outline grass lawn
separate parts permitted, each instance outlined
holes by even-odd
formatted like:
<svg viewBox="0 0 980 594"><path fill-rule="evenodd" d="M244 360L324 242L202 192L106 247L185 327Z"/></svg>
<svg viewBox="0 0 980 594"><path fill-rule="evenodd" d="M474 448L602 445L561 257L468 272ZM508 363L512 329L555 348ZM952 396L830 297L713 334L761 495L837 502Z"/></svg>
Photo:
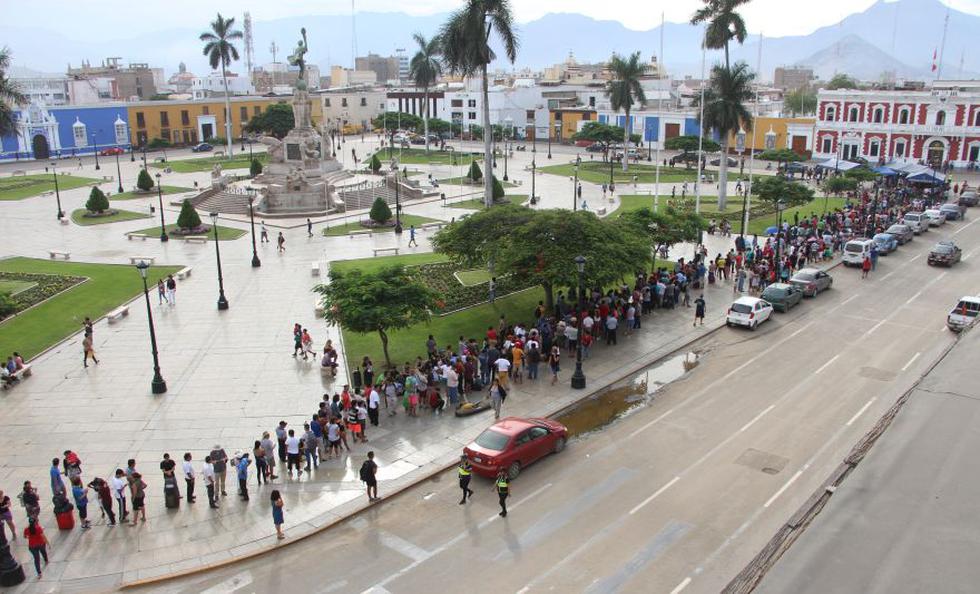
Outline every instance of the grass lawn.
<svg viewBox="0 0 980 594"><path fill-rule="evenodd" d="M150 214L141 213L118 209L113 209L118 212L110 215L98 217L87 217L83 216L88 212L85 208L74 210L70 215L73 222L82 226L87 226L139 219L150 218Z"/></svg>
<svg viewBox="0 0 980 594"><path fill-rule="evenodd" d="M19 200L39 195L44 192L54 191L53 175L28 175L26 176L6 177L0 178L0 200ZM58 181L59 191L64 191L81 187L92 184L98 184L100 180L90 178L68 175L58 175Z"/></svg>
<svg viewBox="0 0 980 594"><path fill-rule="evenodd" d="M95 319L142 292L143 283L135 267L127 265L108 265L71 262L56 262L47 260L23 258L15 258L0 261L0 270L8 272L85 276L90 279L0 324L0 353L10 353L16 350L28 359L41 351L81 329L81 323L85 316ZM162 266L151 268L150 272L153 282L158 278L177 272L182 266ZM150 348L147 343L147 357Z"/></svg>
<svg viewBox="0 0 980 594"><path fill-rule="evenodd" d="M488 282L491 277L488 270L484 269L474 269L472 270L460 271L456 272L456 277L463 285L470 286L477 285Z"/></svg>
<svg viewBox="0 0 980 594"><path fill-rule="evenodd" d="M151 166L158 169L162 169L168 166L174 171L180 173L187 173L207 171L211 171L215 164L221 164L223 170L242 169L248 169L251 162L247 154L236 154L234 157L230 158L212 156L182 160L169 160L165 163L153 162ZM254 157L264 164L267 160L267 155L264 153L255 153Z"/></svg>
<svg viewBox="0 0 980 594"><path fill-rule="evenodd" d="M361 226L359 222L355 222L332 226L323 230L323 235L328 236L340 236L347 235L349 232L359 230L366 230L366 227ZM410 226L414 225L418 227L425 223L438 222L437 220L421 216L408 214L402 214L400 217L404 232L407 233ZM386 227L378 229L371 229L375 232L381 233L390 232L394 232L394 227Z"/></svg>
<svg viewBox="0 0 980 594"><path fill-rule="evenodd" d="M466 186L483 187L483 181L481 180L475 184L470 181L470 179L464 176L455 177L437 180L439 184L462 185ZM502 188L512 188L517 187L517 184L501 180L500 181Z"/></svg>
<svg viewBox="0 0 980 594"><path fill-rule="evenodd" d="M245 230L218 225L218 238L223 241L236 240L249 232ZM187 236L174 234L174 231L178 229L177 224L167 224L166 230L171 239L177 240L192 237L200 237L207 235L207 239L213 239L213 231ZM158 239L160 235L160 227L156 226L128 233L132 235L145 236Z"/></svg>
<svg viewBox="0 0 980 594"><path fill-rule="evenodd" d="M10 280L0 280L0 293L7 293L12 296L29 289L37 285L37 283L28 281Z"/></svg>
<svg viewBox="0 0 980 594"><path fill-rule="evenodd" d="M653 208L654 199L652 195L623 195L619 197L620 199L620 207L611 212L620 213L636 210L645 207ZM668 202L678 206L683 203L693 208L696 200L692 197L688 197L683 200L679 197L672 198L668 195L661 195L659 201L659 207L662 208L668 206ZM717 213L717 196L701 196L701 212L709 217L711 213ZM729 209L725 212L731 212L736 204L729 200ZM741 207L741 200L739 199L737 205L740 210Z"/></svg>
<svg viewBox="0 0 980 594"><path fill-rule="evenodd" d="M377 151L378 158L382 163L382 170L386 169L391 158L395 158L400 166L408 164L416 164L469 165L473 158L473 154L462 152L430 150L427 154L424 148L398 149L397 147L391 150L391 157L387 148ZM368 155L364 161L365 164L369 164L372 156ZM475 156L480 160L482 153Z"/></svg>
<svg viewBox="0 0 980 594"><path fill-rule="evenodd" d="M459 202L451 203L447 205L452 208L459 208L477 210L483 210L485 207L484 203L482 199L472 199ZM527 194L516 194L514 195L506 195L504 198L512 204L520 205L529 199Z"/></svg>
<svg viewBox="0 0 980 594"><path fill-rule="evenodd" d="M836 209L843 208L844 202L844 198L830 197L826 198L822 197L817 197L809 203L801 206L789 208L783 212L782 216L784 221L788 221L792 224L794 213L798 213L800 220L813 214L819 216L828 210L833 211ZM757 218L750 218L747 233L763 235L768 227L775 226L778 221L778 214L773 214Z"/></svg>
<svg viewBox="0 0 980 594"><path fill-rule="evenodd" d="M631 185L636 174L638 183L654 183L656 179L656 168L650 165L630 163L628 172L623 173L621 164L613 163L613 179L617 186ZM580 166L578 174L580 180L598 184L609 183L609 163L590 161L583 161ZM668 183L696 180L696 170L687 170L683 168L661 167L660 182ZM573 164L559 164L537 168L541 172L573 178L575 173Z"/></svg>
<svg viewBox="0 0 980 594"><path fill-rule="evenodd" d="M142 198L156 198L158 194L155 186L150 192L129 191L121 193L117 193L109 196L110 201L117 200L128 200ZM164 185L161 192L165 195L188 192L194 191L195 189L176 186L172 186Z"/></svg>
<svg viewBox="0 0 980 594"><path fill-rule="evenodd" d="M400 265L404 266L443 262L449 260L444 254L430 253L411 254L392 256L334 261L330 263L330 269L345 273L354 270L359 270L365 273L372 273L389 266Z"/></svg>

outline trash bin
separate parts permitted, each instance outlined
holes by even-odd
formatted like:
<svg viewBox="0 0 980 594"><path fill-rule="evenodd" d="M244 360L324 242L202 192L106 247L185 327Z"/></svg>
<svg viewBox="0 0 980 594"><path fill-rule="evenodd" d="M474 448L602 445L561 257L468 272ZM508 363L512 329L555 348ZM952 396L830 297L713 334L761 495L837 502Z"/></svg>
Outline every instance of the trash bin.
<svg viewBox="0 0 980 594"><path fill-rule="evenodd" d="M180 495L177 482L175 477L165 477L164 486L165 504L167 509L175 509L180 507Z"/></svg>
<svg viewBox="0 0 980 594"><path fill-rule="evenodd" d="M154 205L150 205L149 208L151 214L154 214L155 212L155 207Z"/></svg>

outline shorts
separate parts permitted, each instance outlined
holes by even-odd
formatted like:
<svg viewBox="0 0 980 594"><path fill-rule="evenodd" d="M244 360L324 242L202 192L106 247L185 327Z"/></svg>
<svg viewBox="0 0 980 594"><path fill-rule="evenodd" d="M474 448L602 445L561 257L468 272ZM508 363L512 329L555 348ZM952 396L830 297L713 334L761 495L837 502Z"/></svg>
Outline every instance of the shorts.
<svg viewBox="0 0 980 594"><path fill-rule="evenodd" d="M0 514L0 520L3 520L12 522L13 520L12 513L8 510Z"/></svg>
<svg viewBox="0 0 980 594"><path fill-rule="evenodd" d="M353 423L349 425L349 429L352 433L356 434L361 432L361 427L360 423Z"/></svg>
<svg viewBox="0 0 980 594"><path fill-rule="evenodd" d="M132 498L132 506L134 510L140 510L144 508L144 502L145 496L137 496Z"/></svg>
<svg viewBox="0 0 980 594"><path fill-rule="evenodd" d="M372 478L369 480L363 481L366 483L367 487L376 488L377 486L377 482L376 478Z"/></svg>
<svg viewBox="0 0 980 594"><path fill-rule="evenodd" d="M340 438L336 440L329 440L329 446L331 447L335 447L339 448L341 443L341 442Z"/></svg>
<svg viewBox="0 0 980 594"><path fill-rule="evenodd" d="M302 455L298 453L289 453L288 456L288 460L294 465L298 466L301 460Z"/></svg>

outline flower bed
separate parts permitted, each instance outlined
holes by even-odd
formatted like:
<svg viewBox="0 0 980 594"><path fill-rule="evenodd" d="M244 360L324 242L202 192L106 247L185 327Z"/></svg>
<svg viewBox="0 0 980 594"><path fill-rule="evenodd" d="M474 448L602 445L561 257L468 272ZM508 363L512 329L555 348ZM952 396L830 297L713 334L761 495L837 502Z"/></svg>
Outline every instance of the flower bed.
<svg viewBox="0 0 980 594"><path fill-rule="evenodd" d="M0 280L13 280L30 282L36 285L11 297L15 305L14 314L18 313L50 298L85 281L85 277L38 274L0 272ZM0 320L6 319L0 315Z"/></svg>
<svg viewBox="0 0 980 594"><path fill-rule="evenodd" d="M437 305L438 313L443 314L452 312L479 304L488 300L489 294L489 282L468 286L462 285L455 275L457 268L453 263L447 262L409 266L409 270L419 281L440 295ZM535 283L528 279L523 279L513 275L503 275L496 278L496 297L500 297L532 287Z"/></svg>

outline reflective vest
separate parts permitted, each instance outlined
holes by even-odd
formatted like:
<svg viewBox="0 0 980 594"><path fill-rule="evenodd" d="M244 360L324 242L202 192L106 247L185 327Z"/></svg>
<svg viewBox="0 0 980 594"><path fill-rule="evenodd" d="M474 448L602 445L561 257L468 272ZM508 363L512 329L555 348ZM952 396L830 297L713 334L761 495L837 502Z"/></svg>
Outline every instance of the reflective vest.
<svg viewBox="0 0 980 594"><path fill-rule="evenodd" d="M458 468L458 473L459 477L469 477L471 474L471 467L468 465L460 465Z"/></svg>
<svg viewBox="0 0 980 594"><path fill-rule="evenodd" d="M496 484L498 493L503 494L507 494L509 485L507 478L502 478L497 480Z"/></svg>

